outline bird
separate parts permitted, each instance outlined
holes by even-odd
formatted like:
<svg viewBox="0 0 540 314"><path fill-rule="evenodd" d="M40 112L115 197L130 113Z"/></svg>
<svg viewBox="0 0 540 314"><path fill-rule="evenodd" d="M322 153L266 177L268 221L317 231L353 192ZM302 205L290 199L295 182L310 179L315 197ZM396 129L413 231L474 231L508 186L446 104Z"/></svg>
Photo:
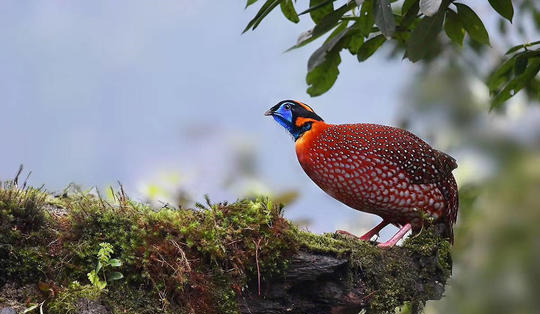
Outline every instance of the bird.
<svg viewBox="0 0 540 314"><path fill-rule="evenodd" d="M453 226L456 222L458 210L458 187L452 172L457 166L456 159L445 153L435 149L414 134L401 128L369 123L345 124L328 124L307 104L294 100L283 100L270 108L264 115L270 116L289 132L294 140L297 158L302 168L315 184L332 197L354 209L380 216L383 221L357 239L369 241L385 227L391 224L398 227L399 231L386 242L377 244L381 247L392 247L410 231L417 233L421 231L426 222L441 223L444 227L444 235L453 244ZM349 232L337 231L346 234Z"/></svg>

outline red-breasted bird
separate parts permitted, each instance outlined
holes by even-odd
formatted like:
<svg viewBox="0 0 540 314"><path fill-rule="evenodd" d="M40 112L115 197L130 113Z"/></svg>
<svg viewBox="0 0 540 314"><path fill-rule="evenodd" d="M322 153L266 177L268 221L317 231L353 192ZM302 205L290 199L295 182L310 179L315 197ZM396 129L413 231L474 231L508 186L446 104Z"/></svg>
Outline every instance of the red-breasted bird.
<svg viewBox="0 0 540 314"><path fill-rule="evenodd" d="M292 100L284 100L273 107L264 114L270 116L291 133L295 141L296 153L301 166L310 178L323 190L334 198L355 209L378 215L383 218L382 222L360 238L367 241L389 224L397 225L400 229L390 240L378 246L393 246L411 229L415 232L420 231L427 217L446 226L446 236L453 242L453 225L456 221L458 209L458 200L457 185L451 171L457 167L456 159L431 147L417 136L405 130L388 126L362 123L356 124L327 124L306 104Z"/></svg>

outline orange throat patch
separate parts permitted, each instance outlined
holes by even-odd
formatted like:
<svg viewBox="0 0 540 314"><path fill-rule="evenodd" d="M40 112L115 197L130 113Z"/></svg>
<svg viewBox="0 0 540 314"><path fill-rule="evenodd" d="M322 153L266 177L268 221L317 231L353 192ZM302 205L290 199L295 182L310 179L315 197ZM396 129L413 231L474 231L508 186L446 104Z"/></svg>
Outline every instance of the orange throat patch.
<svg viewBox="0 0 540 314"><path fill-rule="evenodd" d="M313 120L313 123L311 129L305 132L301 137L296 140L295 146L298 159L301 165L305 159L306 155L314 141L322 132L331 126L322 121Z"/></svg>

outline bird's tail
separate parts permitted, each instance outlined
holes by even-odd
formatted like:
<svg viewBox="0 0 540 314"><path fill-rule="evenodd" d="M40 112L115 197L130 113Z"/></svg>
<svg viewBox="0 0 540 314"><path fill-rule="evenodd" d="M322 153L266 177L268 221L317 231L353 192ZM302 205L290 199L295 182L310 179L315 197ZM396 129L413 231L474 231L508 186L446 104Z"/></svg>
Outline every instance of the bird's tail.
<svg viewBox="0 0 540 314"><path fill-rule="evenodd" d="M440 184L440 187L447 204L447 206L443 215L442 220L446 228L445 232L443 234L449 239L450 243L454 244L454 240L453 225L456 223L459 203L458 190L457 184L452 174L447 176L445 181Z"/></svg>

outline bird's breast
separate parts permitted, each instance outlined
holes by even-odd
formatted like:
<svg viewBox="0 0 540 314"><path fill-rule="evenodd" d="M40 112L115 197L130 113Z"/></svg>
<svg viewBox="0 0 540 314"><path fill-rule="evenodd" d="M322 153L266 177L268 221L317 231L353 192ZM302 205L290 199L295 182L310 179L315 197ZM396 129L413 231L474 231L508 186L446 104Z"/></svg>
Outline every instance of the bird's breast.
<svg viewBox="0 0 540 314"><path fill-rule="evenodd" d="M316 122L312 124L311 129L307 131L296 141L295 146L296 151L298 159L301 165L307 164L311 162L310 156L320 140L320 136L332 125L327 124L323 122Z"/></svg>

